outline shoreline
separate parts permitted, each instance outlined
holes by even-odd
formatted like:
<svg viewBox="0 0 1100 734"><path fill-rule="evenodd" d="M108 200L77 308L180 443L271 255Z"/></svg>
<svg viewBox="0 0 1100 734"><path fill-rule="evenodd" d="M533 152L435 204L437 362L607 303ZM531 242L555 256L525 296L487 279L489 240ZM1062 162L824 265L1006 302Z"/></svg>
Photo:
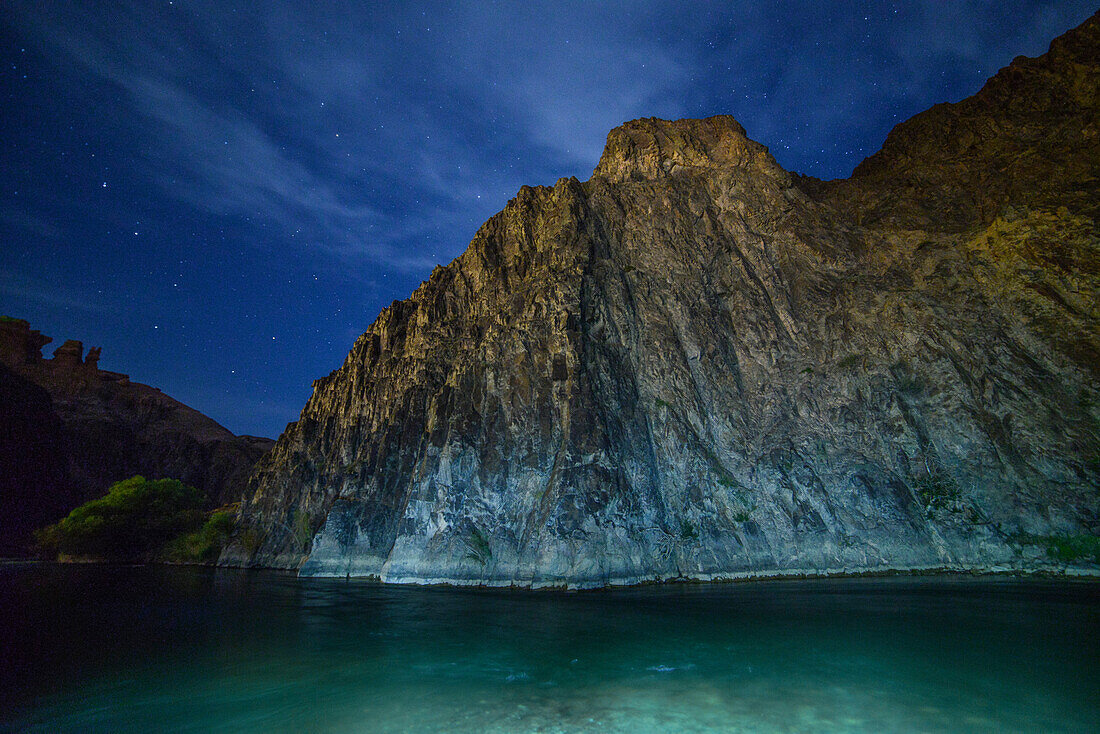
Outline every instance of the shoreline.
<svg viewBox="0 0 1100 734"><path fill-rule="evenodd" d="M798 569L737 572L691 576L622 578L596 582L538 582L522 583L509 580L457 579L407 577L383 580L376 575L318 575L300 576L295 569L258 566L221 565L214 563L145 562L123 562L85 559L51 560L17 558L0 558L0 567L43 565L70 566L161 567L189 567L249 571L272 572L301 579L357 581L399 587L512 590L521 591L607 591L645 587L684 585L701 586L792 580L815 580L873 578L966 577L983 578L1056 579L1100 582L1100 566L1051 565L1024 567L1002 565L970 567L966 566L945 566L882 567L861 569Z"/></svg>
<svg viewBox="0 0 1100 734"><path fill-rule="evenodd" d="M474 588L528 591L608 591L653 586L691 585L697 586L738 584L790 580L820 580L857 578L948 577L970 576L975 577L1058 578L1070 580L1100 581L1100 567L1062 566L1050 566L1027 568L1004 566L972 567L958 566L918 566L914 567L889 567L862 569L800 569L739 572L690 576L613 579L602 582L545 582L519 583L512 581L491 581L472 579L405 578L384 580L376 576L311 575L298 578L318 579L357 580L394 586L441 588Z"/></svg>

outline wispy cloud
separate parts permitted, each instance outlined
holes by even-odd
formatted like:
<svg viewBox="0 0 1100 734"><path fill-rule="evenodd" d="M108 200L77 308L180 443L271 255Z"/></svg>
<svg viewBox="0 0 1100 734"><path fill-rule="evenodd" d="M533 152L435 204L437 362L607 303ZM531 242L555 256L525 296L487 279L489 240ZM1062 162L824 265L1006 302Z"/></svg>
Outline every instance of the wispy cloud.
<svg viewBox="0 0 1100 734"><path fill-rule="evenodd" d="M242 217L268 228L273 243L298 244L339 258L363 260L398 270L421 270L435 263L409 244L421 233L464 218L458 208L476 198L475 187L458 165L444 172L434 168L447 157L445 128L439 130L434 144L430 141L436 128L425 123L422 148L404 128L405 150L386 149L357 129L354 120L334 121L324 110L324 84L310 90L308 109L285 97L268 106L243 104L240 97L257 92L254 86L224 96L164 61L166 50L194 43L176 26L137 28L141 17L123 13L109 30L62 22L48 14L25 19L43 38L92 75L125 91L126 109L118 110L119 121L132 126L145 176L169 196L210 214ZM424 192L435 201L403 211L392 205L387 212L372 202L370 178L392 178L396 186L406 187L405 201ZM310 72L309 79L325 79L335 63L344 79L364 71L355 49L348 46ZM268 69L267 85L291 87L295 79L303 76L302 62L273 54L273 60L285 62ZM355 84L326 90L337 96L328 103L338 110L362 105L339 95L356 91ZM129 29L135 33L123 47L109 41ZM340 129L359 145L340 143ZM221 63L222 53L207 54L209 63ZM239 88L252 82L237 78ZM234 80L232 69L220 69ZM364 81L357 91L366 93Z"/></svg>
<svg viewBox="0 0 1100 734"><path fill-rule="evenodd" d="M174 140L178 168L152 172L167 193L216 214L234 214L274 220L287 233L309 232L320 245L336 252L362 249L362 239L354 234L383 223L384 219L374 208L338 193L320 174L290 156L254 121L235 110L217 112L177 86L141 77L128 77L120 81L132 93L135 105L146 117L160 123L162 134Z"/></svg>
<svg viewBox="0 0 1100 734"><path fill-rule="evenodd" d="M648 115L678 116L683 113L683 91L691 79L690 59L676 56L671 37L661 38L644 7L637 4L537 3L495 5L466 1L447 20L462 43L429 48L436 67L449 83L476 104L489 119L515 121L521 131L523 144L544 149L571 167L594 167L608 131L626 120ZM588 170L568 172L586 177Z"/></svg>
<svg viewBox="0 0 1100 734"><path fill-rule="evenodd" d="M55 239L60 237L64 234L65 230L53 222L46 219L15 208L5 207L0 213L0 222L38 236L44 239Z"/></svg>
<svg viewBox="0 0 1100 734"><path fill-rule="evenodd" d="M304 390L383 306L407 293L435 265L461 254L475 230L525 184L552 184L559 176L589 176L610 129L631 118L734 115L789 168L820 176L846 175L898 122L938 101L966 96L1015 53L1040 54L1050 39L1095 11L1095 0L1025 0L887 3L619 1L531 0L523 3L470 0L399 3L186 0L151 2L72 3L64 0L4 0L0 25L14 69L5 68L0 226L13 243L0 249L0 297L59 322L79 321L115 339L113 353L155 332L157 348L134 350L135 374L176 373L176 384L201 384L212 407L225 397L210 387L244 363L256 364L271 388L275 413L287 410L286 391ZM195 344L220 344L213 357L196 366Z"/></svg>
<svg viewBox="0 0 1100 734"><path fill-rule="evenodd" d="M75 310L102 314L111 312L111 308L101 299L91 295L83 294L77 289L69 288L65 289L59 288L57 282L8 272L0 272L0 292L9 302L13 302L16 306L22 306L21 301L63 310Z"/></svg>

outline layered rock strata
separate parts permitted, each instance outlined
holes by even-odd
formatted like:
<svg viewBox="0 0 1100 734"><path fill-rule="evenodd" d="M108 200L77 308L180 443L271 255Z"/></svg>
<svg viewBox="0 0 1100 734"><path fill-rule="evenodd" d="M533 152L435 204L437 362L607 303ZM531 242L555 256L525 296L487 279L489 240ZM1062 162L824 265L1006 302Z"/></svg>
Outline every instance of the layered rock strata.
<svg viewBox="0 0 1100 734"><path fill-rule="evenodd" d="M372 576L388 582L592 586L671 579L919 568L1041 567L1046 556L1027 537L1100 533L1100 320L1100 242L1096 224L1100 137L1097 98L1100 18L1061 37L1041 59L1016 59L971 100L936 107L895 128L882 149L845 181L824 182L788 173L730 117L675 121L639 119L614 129L592 178L525 188L479 230L465 253L380 314L337 371L315 382L313 396L252 476L240 519L248 528L222 562L296 568L304 575Z"/></svg>

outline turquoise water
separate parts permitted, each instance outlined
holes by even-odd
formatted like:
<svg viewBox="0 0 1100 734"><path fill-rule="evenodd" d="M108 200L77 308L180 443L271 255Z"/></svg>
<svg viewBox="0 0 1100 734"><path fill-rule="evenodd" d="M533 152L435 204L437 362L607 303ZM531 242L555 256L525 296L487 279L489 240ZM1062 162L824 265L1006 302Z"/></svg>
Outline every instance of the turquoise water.
<svg viewBox="0 0 1100 734"><path fill-rule="evenodd" d="M367 582L307 579L274 573L184 568L67 567L28 565L0 567L3 671L0 728L37 731L482 732L724 732L1099 731L1100 721L1100 583L966 578L868 579L761 582L713 586L681 585L576 593L387 587Z"/></svg>

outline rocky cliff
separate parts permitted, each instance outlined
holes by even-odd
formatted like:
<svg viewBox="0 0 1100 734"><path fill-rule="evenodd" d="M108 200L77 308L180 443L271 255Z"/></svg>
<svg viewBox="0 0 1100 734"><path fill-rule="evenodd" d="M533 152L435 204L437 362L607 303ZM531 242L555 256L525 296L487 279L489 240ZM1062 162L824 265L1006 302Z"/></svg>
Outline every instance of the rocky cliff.
<svg viewBox="0 0 1100 734"><path fill-rule="evenodd" d="M465 253L379 315L337 371L315 382L312 398L252 475L241 519L249 528L222 562L299 568L303 575L365 575L391 582L587 586L679 578L711 579L760 574L926 568L1040 567L1047 556L1029 538L1100 534L1100 362L1098 198L1100 16L1095 16L1038 59L1018 58L968 101L933 108L894 129L882 149L843 181L822 182L787 172L730 117L675 121L640 119L614 129L592 178L524 189L479 230Z"/></svg>
<svg viewBox="0 0 1100 734"><path fill-rule="evenodd" d="M236 435L204 415L149 386L131 382L126 375L98 369L99 348L85 352L81 342L68 340L54 352L53 359L43 359L41 349L52 340L29 327L27 321L10 319L0 322L0 548L10 553L26 547L32 530L55 521L80 503L102 495L112 483L139 473L151 478L174 477L203 491L215 503L238 501L254 464L274 443L268 439Z"/></svg>

